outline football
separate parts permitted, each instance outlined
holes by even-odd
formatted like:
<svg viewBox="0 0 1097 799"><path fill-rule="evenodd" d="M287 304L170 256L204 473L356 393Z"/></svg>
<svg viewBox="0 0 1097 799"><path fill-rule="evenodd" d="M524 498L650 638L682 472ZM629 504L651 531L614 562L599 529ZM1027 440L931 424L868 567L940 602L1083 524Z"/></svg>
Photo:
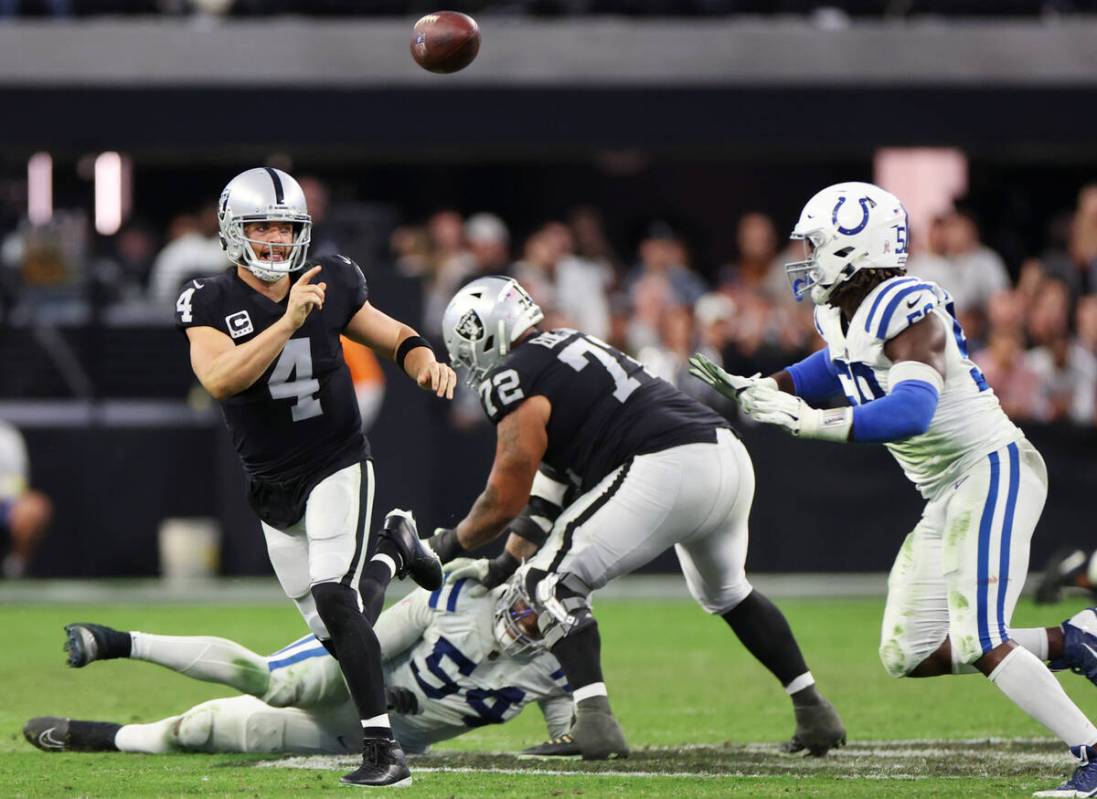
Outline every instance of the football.
<svg viewBox="0 0 1097 799"><path fill-rule="evenodd" d="M480 47L480 32L476 21L466 14L450 11L440 11L423 16L414 24L410 45L411 54L419 65L430 72L445 74L456 72L466 67L475 59Z"/></svg>

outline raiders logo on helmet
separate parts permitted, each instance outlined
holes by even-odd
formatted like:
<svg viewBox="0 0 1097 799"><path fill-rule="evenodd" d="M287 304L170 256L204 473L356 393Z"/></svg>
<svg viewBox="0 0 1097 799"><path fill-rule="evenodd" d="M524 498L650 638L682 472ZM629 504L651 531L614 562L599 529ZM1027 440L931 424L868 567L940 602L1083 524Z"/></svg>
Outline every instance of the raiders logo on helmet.
<svg viewBox="0 0 1097 799"><path fill-rule="evenodd" d="M485 333L484 326L479 316L475 311L470 309L460 319L455 329L456 334L469 341L477 341L483 338Z"/></svg>

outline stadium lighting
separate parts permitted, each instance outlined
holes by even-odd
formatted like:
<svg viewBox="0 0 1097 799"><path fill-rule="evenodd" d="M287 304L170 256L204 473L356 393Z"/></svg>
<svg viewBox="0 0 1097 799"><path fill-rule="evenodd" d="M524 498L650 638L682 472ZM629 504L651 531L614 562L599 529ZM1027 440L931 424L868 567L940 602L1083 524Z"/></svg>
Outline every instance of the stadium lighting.
<svg viewBox="0 0 1097 799"><path fill-rule="evenodd" d="M949 210L955 200L968 190L968 159L961 150L949 148L883 148L875 153L874 181L889 192L901 197L910 217L910 226L916 238L923 236L933 218ZM924 244L924 239L919 238L919 244Z"/></svg>
<svg viewBox="0 0 1097 799"><path fill-rule="evenodd" d="M96 157L94 167L95 205L95 228L100 235L112 235L118 231L128 209L130 171L128 159L116 152L103 152Z"/></svg>
<svg viewBox="0 0 1097 799"><path fill-rule="evenodd" d="M37 226L48 224L52 217L53 209L52 186L52 158L49 153L41 152L32 155L28 160L27 173L27 212L30 223Z"/></svg>

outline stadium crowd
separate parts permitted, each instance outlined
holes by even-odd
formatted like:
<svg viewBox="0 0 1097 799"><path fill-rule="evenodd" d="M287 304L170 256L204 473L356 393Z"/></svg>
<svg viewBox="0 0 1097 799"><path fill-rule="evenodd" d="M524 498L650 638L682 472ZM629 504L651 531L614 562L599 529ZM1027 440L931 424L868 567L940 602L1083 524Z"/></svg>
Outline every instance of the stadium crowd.
<svg viewBox="0 0 1097 799"><path fill-rule="evenodd" d="M312 256L342 248L359 257L366 271L388 269L422 284L423 330L437 341L443 308L456 289L479 275L505 273L516 277L547 312L547 324L579 327L634 355L653 372L718 406L722 400L686 374L686 358L699 348L737 374L768 373L820 346L809 304L794 302L782 264L801 257L799 244L787 245L773 218L761 211L746 213L737 221L736 252L720 264L696 264L686 238L664 221L653 221L626 252L610 240L600 209L579 205L557 219L544 220L519 237L499 214L441 209L413 223L382 222L383 234L358 235L360 241L387 237L388 258L361 254L344 242L357 234L332 220L356 216L359 206L341 214L321 179L303 178L314 220ZM1075 209L1049 248L1009 269L1001 257L981 240L975 216L960 206L934 219L922 236L915 230L909 272L942 284L952 295L973 356L1013 419L1097 425L1097 183L1080 190ZM113 236L92 238L86 227L60 213L51 224L52 237L9 214L0 233L0 313L12 321L33 313L66 317L59 309L95 303L169 311L183 281L226 268L217 236L216 209L209 206L174 216L163 229L134 219ZM471 394L455 411L459 425L478 423L482 417ZM66 249L85 252L86 275L72 275L63 254Z"/></svg>

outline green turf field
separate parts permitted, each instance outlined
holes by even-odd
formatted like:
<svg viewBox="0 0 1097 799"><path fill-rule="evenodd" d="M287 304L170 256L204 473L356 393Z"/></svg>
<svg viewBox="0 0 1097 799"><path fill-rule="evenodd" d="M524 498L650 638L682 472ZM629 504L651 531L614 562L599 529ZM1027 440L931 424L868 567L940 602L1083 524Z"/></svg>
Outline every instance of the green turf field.
<svg viewBox="0 0 1097 799"><path fill-rule="evenodd" d="M605 669L612 700L636 753L629 760L608 764L524 761L494 755L542 740L542 721L535 708L508 725L478 730L413 763L415 784L400 797L681 797L892 796L901 797L1020 796L1057 784L1072 768L1066 752L979 676L892 681L880 666L875 652L882 599L852 600L791 600L781 601L821 687L843 714L851 739L847 750L822 760L782 755L772 745L792 733L791 705L773 679L747 655L724 625L685 601L602 601L596 606L602 629ZM153 720L230 692L218 686L195 682L147 663L111 661L77 671L64 666L62 624L72 621L98 621L122 628L174 634L214 634L232 638L260 652L273 651L300 635L300 618L286 606L0 606L4 643L0 651L0 797L253 796L309 796L355 790L337 785L340 763L297 758L258 768L269 756L45 754L32 748L21 737L22 722L35 714L124 722ZM1014 623L1025 627L1059 622L1083 605L1080 600L1047 609L1023 601ZM1060 680L1086 713L1097 717L1097 688L1068 672ZM1042 739L1006 743L967 741L987 738Z"/></svg>

